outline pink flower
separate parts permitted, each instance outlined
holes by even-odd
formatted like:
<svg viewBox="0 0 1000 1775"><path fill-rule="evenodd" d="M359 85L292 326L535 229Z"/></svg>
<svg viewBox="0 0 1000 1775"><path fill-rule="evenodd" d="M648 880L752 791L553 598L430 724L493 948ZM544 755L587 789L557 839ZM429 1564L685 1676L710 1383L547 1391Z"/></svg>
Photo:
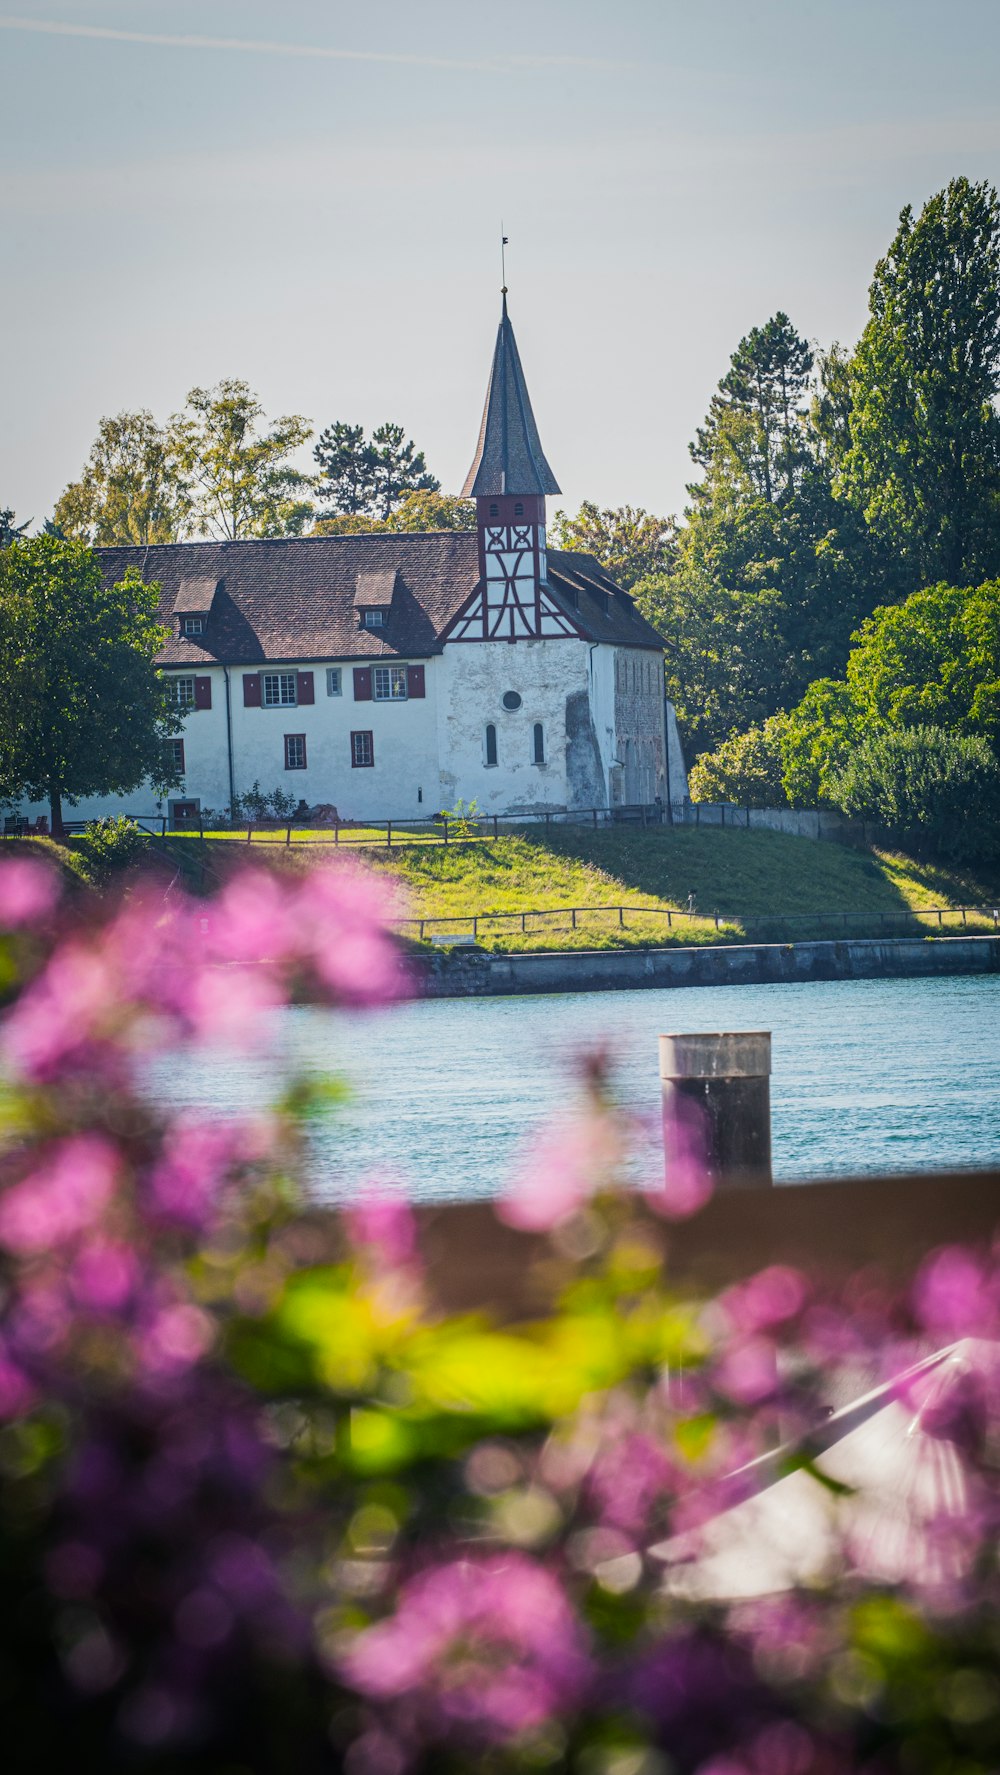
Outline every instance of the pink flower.
<svg viewBox="0 0 1000 1775"><path fill-rule="evenodd" d="M752 1336L725 1349L714 1370L714 1378L717 1388L735 1402L742 1405L755 1405L774 1394L777 1384L777 1367L775 1345L764 1336Z"/></svg>
<svg viewBox="0 0 1000 1775"><path fill-rule="evenodd" d="M404 994L406 985L398 954L387 929L393 910L392 896L384 883L373 875L343 868L312 871L301 884L294 908L302 961L311 963L322 983L344 1003L362 1006L391 1002Z"/></svg>
<svg viewBox="0 0 1000 1775"><path fill-rule="evenodd" d="M418 1261L416 1220L409 1202L398 1194L391 1194L376 1187L370 1188L360 1201L346 1209L343 1218L352 1245L363 1251L368 1250L388 1268L404 1268Z"/></svg>
<svg viewBox="0 0 1000 1775"><path fill-rule="evenodd" d="M293 953L298 943L291 911L292 890L266 871L247 869L227 885L212 906L209 920L208 951L213 959L225 962L257 963L265 960L280 961Z"/></svg>
<svg viewBox="0 0 1000 1775"><path fill-rule="evenodd" d="M85 1247L76 1258L70 1277L70 1283L75 1297L84 1308L97 1313L113 1313L125 1306L130 1299L139 1281L140 1271L136 1257L128 1246L105 1240L97 1240Z"/></svg>
<svg viewBox="0 0 1000 1775"><path fill-rule="evenodd" d="M210 1347L214 1334L213 1322L207 1314L194 1305L181 1303L166 1307L159 1311L151 1324L145 1328L139 1340L139 1354L144 1366L150 1373L165 1375L181 1371L196 1364Z"/></svg>
<svg viewBox="0 0 1000 1775"><path fill-rule="evenodd" d="M244 1155L241 1130L225 1124L202 1121L190 1116L176 1122L165 1137L161 1155L150 1176L149 1185L154 1213L176 1224L197 1230L204 1227L217 1205L221 1189L232 1169Z"/></svg>
<svg viewBox="0 0 1000 1775"><path fill-rule="evenodd" d="M771 1327L793 1318L800 1312L807 1298L807 1283L801 1273L788 1265L772 1265L724 1292L718 1300L731 1324L742 1333L751 1334Z"/></svg>
<svg viewBox="0 0 1000 1775"><path fill-rule="evenodd" d="M610 1115L594 1110L578 1117L574 1122L547 1128L526 1152L503 1199L497 1206L498 1217L507 1224L525 1230L548 1230L567 1220L604 1184L609 1183L620 1155L619 1131Z"/></svg>
<svg viewBox="0 0 1000 1775"><path fill-rule="evenodd" d="M913 1295L918 1318L929 1331L953 1338L966 1334L990 1332L996 1326L997 1308L995 1290L981 1262L970 1251L954 1246L944 1248L930 1256L922 1266L914 1282Z"/></svg>
<svg viewBox="0 0 1000 1775"><path fill-rule="evenodd" d="M101 957L74 941L56 951L39 977L29 987L7 1016L3 1042L4 1055L21 1076L34 1079L50 1079L71 1057L87 1049L99 1031L120 1009L121 983Z"/></svg>
<svg viewBox="0 0 1000 1775"><path fill-rule="evenodd" d="M704 1113L699 1104L677 1096L663 1114L664 1173L662 1181L647 1190L649 1205L667 1219L684 1219L698 1212L713 1194L714 1182L707 1163L707 1133Z"/></svg>
<svg viewBox="0 0 1000 1775"><path fill-rule="evenodd" d="M0 1341L0 1419L10 1419L21 1415L32 1407L35 1401L35 1390L28 1377Z"/></svg>
<svg viewBox="0 0 1000 1775"><path fill-rule="evenodd" d="M502 1742L536 1729L579 1697L592 1673L583 1632L558 1581L544 1568L519 1553L445 1564L414 1579L402 1589L395 1615L361 1633L341 1665L341 1673L352 1686L374 1699L416 1702L433 1737L457 1727L483 1739Z"/></svg>
<svg viewBox="0 0 1000 1775"><path fill-rule="evenodd" d="M85 1134L58 1142L47 1150L37 1171L7 1190L0 1200L0 1244L22 1256L32 1255L66 1243L95 1222L114 1191L118 1170L118 1154L111 1142L96 1134Z"/></svg>
<svg viewBox="0 0 1000 1775"><path fill-rule="evenodd" d="M60 884L56 872L46 865L28 857L15 857L0 864L0 928L8 930L41 922L52 910L59 898Z"/></svg>

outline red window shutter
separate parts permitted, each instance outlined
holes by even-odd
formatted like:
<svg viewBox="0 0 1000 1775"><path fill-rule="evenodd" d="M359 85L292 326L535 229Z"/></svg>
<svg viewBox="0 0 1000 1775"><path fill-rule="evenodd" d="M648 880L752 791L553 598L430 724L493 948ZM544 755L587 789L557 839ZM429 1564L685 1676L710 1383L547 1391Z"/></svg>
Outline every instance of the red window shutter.
<svg viewBox="0 0 1000 1775"><path fill-rule="evenodd" d="M357 667L353 669L354 689L354 701L373 700L372 675L372 667Z"/></svg>
<svg viewBox="0 0 1000 1775"><path fill-rule="evenodd" d="M259 673L243 675L243 699L245 707L261 707L261 679Z"/></svg>
<svg viewBox="0 0 1000 1775"><path fill-rule="evenodd" d="M314 676L312 671L304 671L297 674L297 700L299 705L314 704Z"/></svg>
<svg viewBox="0 0 1000 1775"><path fill-rule="evenodd" d="M195 697L194 706L196 710L207 710L212 708L212 687L211 678L207 676L196 676L194 681Z"/></svg>
<svg viewBox="0 0 1000 1775"><path fill-rule="evenodd" d="M410 665L407 669L407 681L408 697L413 698L425 698L425 669L423 665Z"/></svg>

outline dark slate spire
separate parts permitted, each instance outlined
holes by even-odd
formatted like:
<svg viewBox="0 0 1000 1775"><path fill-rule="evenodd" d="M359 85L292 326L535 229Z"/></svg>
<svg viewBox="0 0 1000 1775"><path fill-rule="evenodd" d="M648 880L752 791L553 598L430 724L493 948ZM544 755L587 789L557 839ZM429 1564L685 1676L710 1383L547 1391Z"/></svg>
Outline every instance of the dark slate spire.
<svg viewBox="0 0 1000 1775"><path fill-rule="evenodd" d="M527 495L557 494L561 491L543 453L510 320L504 290L502 312L476 453L461 494L465 496Z"/></svg>

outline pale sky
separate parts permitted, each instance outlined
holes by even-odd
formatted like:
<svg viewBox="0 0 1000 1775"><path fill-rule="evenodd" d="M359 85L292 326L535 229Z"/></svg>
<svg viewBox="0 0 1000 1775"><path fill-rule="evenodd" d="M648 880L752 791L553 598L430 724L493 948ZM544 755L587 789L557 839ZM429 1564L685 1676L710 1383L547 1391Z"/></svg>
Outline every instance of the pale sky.
<svg viewBox="0 0 1000 1775"><path fill-rule="evenodd" d="M854 341L864 323L869 276L905 202L918 206L950 177L1000 178L1000 0L506 0L501 8L457 0L281 0L22 0L19 14L0 13L0 309L3 349L0 503L39 523L82 465L102 414L146 406L164 420L193 384L245 377L272 413L303 412L315 422L399 420L415 438L447 491L458 491L473 452L499 309L500 219L509 236L510 305L542 440L570 510L584 498L677 511L692 471L686 449L738 337L781 307L810 339Z"/></svg>

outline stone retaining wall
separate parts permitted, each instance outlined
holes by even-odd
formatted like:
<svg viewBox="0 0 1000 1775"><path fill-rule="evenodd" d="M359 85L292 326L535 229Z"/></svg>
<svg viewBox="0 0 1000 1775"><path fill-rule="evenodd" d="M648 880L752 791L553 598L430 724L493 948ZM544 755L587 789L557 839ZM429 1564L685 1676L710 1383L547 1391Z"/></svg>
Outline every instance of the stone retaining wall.
<svg viewBox="0 0 1000 1775"><path fill-rule="evenodd" d="M418 994L431 998L813 981L824 980L1000 973L1000 937L874 939L653 949L545 952L496 955L460 950L417 960L412 964Z"/></svg>

